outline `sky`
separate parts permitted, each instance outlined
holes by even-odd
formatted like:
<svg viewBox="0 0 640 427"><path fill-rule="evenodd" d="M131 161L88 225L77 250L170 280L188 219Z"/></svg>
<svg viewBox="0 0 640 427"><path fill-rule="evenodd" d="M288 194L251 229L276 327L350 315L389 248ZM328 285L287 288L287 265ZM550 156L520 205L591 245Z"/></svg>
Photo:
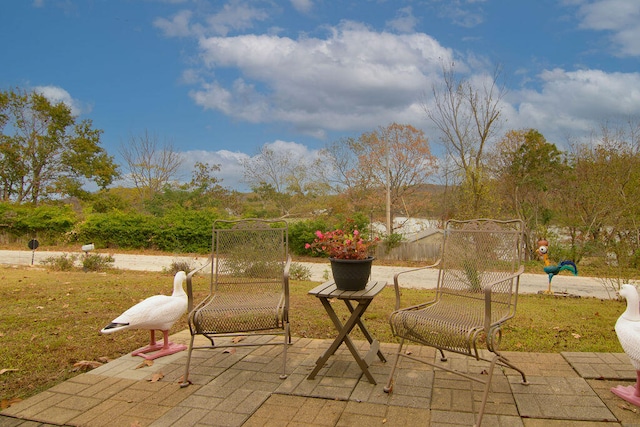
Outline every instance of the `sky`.
<svg viewBox="0 0 640 427"><path fill-rule="evenodd" d="M452 64L470 81L482 81L499 66L508 91L501 106L504 130L536 128L549 141L566 150L568 140L586 137L606 121L637 119L640 110L640 0L161 0L2 0L0 10L0 91L18 88L45 94L50 100L66 102L79 119L91 119L95 128L103 130L101 145L121 164L120 148L148 131L160 144L169 143L185 157L183 179L188 180L191 166L197 161L221 165L222 186L244 189L241 161L256 155L262 145L307 156L342 137L355 137L395 122L423 129L435 154L440 151L439 136L424 111L433 103L432 88L442 82L442 64Z"/></svg>

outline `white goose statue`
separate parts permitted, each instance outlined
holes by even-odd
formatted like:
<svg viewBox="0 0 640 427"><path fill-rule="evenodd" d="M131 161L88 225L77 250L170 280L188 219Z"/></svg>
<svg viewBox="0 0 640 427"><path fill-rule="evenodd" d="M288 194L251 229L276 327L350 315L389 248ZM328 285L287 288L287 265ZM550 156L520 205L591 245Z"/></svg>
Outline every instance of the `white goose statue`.
<svg viewBox="0 0 640 427"><path fill-rule="evenodd" d="M640 298L637 290L635 286L628 284L623 284L618 294L627 300L627 307L625 311L618 319L615 325L615 330L622 347L636 369L637 381L635 385L631 386L618 386L611 389L611 392L632 404L640 407Z"/></svg>
<svg viewBox="0 0 640 427"><path fill-rule="evenodd" d="M171 296L163 295L154 295L131 307L102 329L100 333L107 334L126 329L150 329L150 344L132 352L132 356L139 356L149 360L175 353L187 349L186 345L171 343L168 336L171 327L187 311L187 296L183 288L183 284L186 279L185 271L179 271L174 278L173 292ZM155 330L163 331L164 337L163 344L156 343L155 336Z"/></svg>

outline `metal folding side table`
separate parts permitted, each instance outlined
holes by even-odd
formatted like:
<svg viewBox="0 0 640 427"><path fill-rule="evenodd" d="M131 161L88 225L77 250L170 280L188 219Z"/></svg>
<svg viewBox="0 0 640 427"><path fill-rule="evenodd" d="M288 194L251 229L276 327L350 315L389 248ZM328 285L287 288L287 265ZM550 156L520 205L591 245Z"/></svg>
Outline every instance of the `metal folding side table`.
<svg viewBox="0 0 640 427"><path fill-rule="evenodd" d="M309 291L309 294L319 298L324 307L339 333L331 345L317 361L315 367L307 378L312 380L338 348L344 342L370 383L376 384L375 380L367 368L377 355L382 362L387 362L379 347L379 341L373 338L363 323L361 318L375 296L381 292L387 284L383 281L369 281L364 290L356 291L338 290L334 281L328 281ZM357 324L370 344L370 348L365 357L361 357L351 339L349 334ZM329 301L334 298L344 301L351 314L348 320L343 325ZM353 302L358 303L354 308Z"/></svg>

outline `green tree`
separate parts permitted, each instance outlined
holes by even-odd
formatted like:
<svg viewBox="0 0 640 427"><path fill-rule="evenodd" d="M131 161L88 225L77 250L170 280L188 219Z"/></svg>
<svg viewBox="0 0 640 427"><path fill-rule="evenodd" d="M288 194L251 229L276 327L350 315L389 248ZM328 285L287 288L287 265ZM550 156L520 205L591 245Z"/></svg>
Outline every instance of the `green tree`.
<svg viewBox="0 0 640 427"><path fill-rule="evenodd" d="M495 183L494 187L504 208L503 210L524 220L530 233L528 241L528 246L531 251L535 250L537 238L545 237L552 215L553 199L559 192L564 190L562 183L567 176L568 168L565 163L563 153L553 144L547 142L543 135L533 128L526 130L510 130L494 147L490 154L488 163L492 172Z"/></svg>
<svg viewBox="0 0 640 427"><path fill-rule="evenodd" d="M91 181L101 188L106 188L118 175L118 168L112 157L108 155L100 145L101 130L93 129L91 120L83 120L78 122L67 105L61 102L53 104L42 94L16 89L0 92L0 194L3 201L30 202L36 204L43 199L65 196L87 197L87 192L83 190L83 185Z"/></svg>
<svg viewBox="0 0 640 427"><path fill-rule="evenodd" d="M640 122L629 122L627 127L603 124L599 132L594 134L590 142L575 144L571 157L572 170L558 203L558 209L561 213L560 224L570 230L572 238L572 257L579 259L585 255L604 257L614 255L618 265L628 265L635 262L640 252Z"/></svg>

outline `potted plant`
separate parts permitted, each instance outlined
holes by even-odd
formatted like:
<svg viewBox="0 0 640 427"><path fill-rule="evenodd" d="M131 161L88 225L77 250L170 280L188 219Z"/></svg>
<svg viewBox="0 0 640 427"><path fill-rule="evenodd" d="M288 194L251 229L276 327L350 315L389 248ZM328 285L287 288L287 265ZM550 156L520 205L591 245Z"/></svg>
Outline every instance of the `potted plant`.
<svg viewBox="0 0 640 427"><path fill-rule="evenodd" d="M369 254L369 250L377 244L379 239L367 240L363 239L356 228L351 233L338 229L337 230L324 232L316 231L316 237L312 243L306 243L305 248L317 253L328 256L331 263L332 273L338 289L345 290L361 290L365 288L370 276L372 262L374 258Z"/></svg>

